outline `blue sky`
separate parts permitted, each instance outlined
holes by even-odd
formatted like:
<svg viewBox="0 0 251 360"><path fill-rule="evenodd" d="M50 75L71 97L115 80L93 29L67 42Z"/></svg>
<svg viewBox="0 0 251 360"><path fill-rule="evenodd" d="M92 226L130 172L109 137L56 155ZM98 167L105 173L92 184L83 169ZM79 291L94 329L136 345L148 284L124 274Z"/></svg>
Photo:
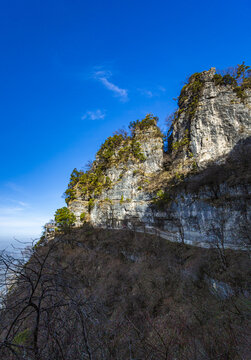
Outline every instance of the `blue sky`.
<svg viewBox="0 0 251 360"><path fill-rule="evenodd" d="M206 70L213 66L220 69L235 65L243 61L250 65L250 1L182 1L92 0L49 0L1 0L0 5L0 75L1 145L0 210L0 249L15 238L22 239L35 238L39 236L43 224L52 217L56 209L65 205L62 195L66 188L70 174L74 167L83 168L88 160L92 160L101 143L116 130L150 112L160 117L160 125L164 126L165 117L176 108L175 100L186 78L193 73Z"/></svg>

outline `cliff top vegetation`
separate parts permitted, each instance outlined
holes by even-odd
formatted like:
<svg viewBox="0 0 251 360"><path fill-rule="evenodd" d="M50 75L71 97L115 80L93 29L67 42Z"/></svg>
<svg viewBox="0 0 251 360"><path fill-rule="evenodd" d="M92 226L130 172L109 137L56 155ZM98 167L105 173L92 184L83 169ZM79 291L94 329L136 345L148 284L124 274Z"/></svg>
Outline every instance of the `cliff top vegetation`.
<svg viewBox="0 0 251 360"><path fill-rule="evenodd" d="M201 72L199 73L195 73L190 76L181 90L180 94L177 99L178 109L174 113L169 116L167 121L168 129L165 139L165 148L169 153L173 151L172 140L173 122L178 121L179 117L184 113L188 120L188 124L194 116L196 112L203 90L205 82L205 72ZM251 68L243 62L242 64L222 70L217 70L212 79L216 86L231 86L237 97L244 103L247 96L246 90L251 89ZM187 128L188 134L188 140L190 137L190 129Z"/></svg>
<svg viewBox="0 0 251 360"><path fill-rule="evenodd" d="M172 159L186 150L192 173L196 171L197 165L190 148L190 123L196 112L208 76L207 72L202 72L191 75L186 83L181 90L178 100L178 104L179 108L170 119L170 127L166 137L164 137L157 125L158 118L148 113L144 119L130 122L129 127L129 133L125 131L117 131L114 135L107 138L98 151L96 155L96 159L91 165L89 170L85 171L74 169L71 175L69 184L65 194L65 199L67 203L79 197L93 204L94 199L100 195L104 189L108 189L113 186L112 182L106 171L113 166L117 167L118 165L125 164L130 160L141 163L145 160L145 156L142 151L141 138L151 128L151 136L159 136L163 138L164 146L167 153L172 154ZM214 82L216 86L231 86L240 101L245 102L246 94L246 90L251 88L251 68L243 63L236 67L219 72L213 75L210 79ZM184 137L178 141L173 142L173 123L178 120L182 113L188 121L187 122ZM173 178L175 183L183 179L182 171L176 171Z"/></svg>
<svg viewBox="0 0 251 360"><path fill-rule="evenodd" d="M81 170L74 169L71 175L69 184L65 194L65 199L67 203L75 199L77 190L88 200L99 195L103 189L111 187L111 181L109 177L105 175L105 171L112 166L117 166L122 163L126 164L129 159L140 162L145 161L145 155L143 154L141 145L137 138L138 131L141 131L142 135L148 129L153 128L153 136L163 136L157 125L158 118L153 116L152 114L147 114L144 119L131 122L129 126L130 134L124 131L117 131L114 135L107 138L98 151L96 155L96 160L91 165L90 169L85 172Z"/></svg>

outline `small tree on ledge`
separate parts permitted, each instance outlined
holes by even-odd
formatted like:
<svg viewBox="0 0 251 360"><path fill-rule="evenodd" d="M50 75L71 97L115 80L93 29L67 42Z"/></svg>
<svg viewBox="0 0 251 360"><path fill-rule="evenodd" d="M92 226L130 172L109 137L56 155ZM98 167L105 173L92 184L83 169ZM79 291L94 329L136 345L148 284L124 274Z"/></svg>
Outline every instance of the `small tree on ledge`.
<svg viewBox="0 0 251 360"><path fill-rule="evenodd" d="M135 130L145 130L153 126L156 126L158 121L158 117L154 117L153 114L147 114L144 119L130 122L129 127L130 130L133 137L135 134Z"/></svg>
<svg viewBox="0 0 251 360"><path fill-rule="evenodd" d="M66 207L62 207L55 212L55 219L56 225L58 229L67 233L67 232L71 232L70 231L74 225L76 218L74 214Z"/></svg>

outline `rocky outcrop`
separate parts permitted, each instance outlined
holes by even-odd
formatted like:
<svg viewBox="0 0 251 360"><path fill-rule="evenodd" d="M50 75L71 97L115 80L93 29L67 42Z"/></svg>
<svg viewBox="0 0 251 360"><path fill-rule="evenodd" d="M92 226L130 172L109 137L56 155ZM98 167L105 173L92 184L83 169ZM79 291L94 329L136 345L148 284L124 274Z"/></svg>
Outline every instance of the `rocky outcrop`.
<svg viewBox="0 0 251 360"><path fill-rule="evenodd" d="M77 196L69 202L69 209L76 214L78 227L82 224L83 218L96 226L118 228L133 227L140 231L157 231L161 236L173 241L181 241L195 245L206 246L213 244L220 247L235 247L245 242L245 232L251 220L251 175L250 163L251 149L251 93L248 88L245 92L245 102L237 96L231 85L216 85L214 79L215 69L195 75L182 91L179 101L180 108L174 120L173 125L171 153L167 156L163 151L163 139L154 120L147 127L136 126L131 140L141 145L141 158L127 157L125 161L117 161L117 155L123 146L128 148L128 143L120 145L113 156L113 161L103 170L103 175L111 181L110 186L102 188L99 194L81 193L79 182L75 187ZM95 164L96 168L100 166L101 159L97 156ZM164 164L165 156L169 157L168 165Z"/></svg>
<svg viewBox="0 0 251 360"><path fill-rule="evenodd" d="M92 211L89 207L88 197L80 197L69 204L69 208L77 216L77 225L81 225L80 216L83 213L90 213L87 219L97 226L110 226L119 227L125 224L126 220L131 220L128 222L149 222L147 211L153 195L147 193L143 191L143 186L150 181L152 174L160 173L163 168L163 139L155 124L143 131L135 130L135 139L141 143L141 151L144 157L144 161L134 161L130 160L126 162L116 163L105 170L105 175L111 179L111 187L103 190L99 197L95 198Z"/></svg>
<svg viewBox="0 0 251 360"><path fill-rule="evenodd" d="M173 142L179 142L184 138L186 130L189 130L190 140L190 149L199 167L206 167L209 162L221 162L240 140L251 136L251 91L246 89L246 96L245 101L240 101L240 99L234 91L231 85L217 86L214 81L215 67L210 70L201 73L198 81L202 82L202 87L200 93L194 95L199 97L195 112L189 117L189 103L191 95L191 89L184 89L182 97L185 98L183 106L184 111L178 116L173 125ZM196 82L196 78L192 82Z"/></svg>

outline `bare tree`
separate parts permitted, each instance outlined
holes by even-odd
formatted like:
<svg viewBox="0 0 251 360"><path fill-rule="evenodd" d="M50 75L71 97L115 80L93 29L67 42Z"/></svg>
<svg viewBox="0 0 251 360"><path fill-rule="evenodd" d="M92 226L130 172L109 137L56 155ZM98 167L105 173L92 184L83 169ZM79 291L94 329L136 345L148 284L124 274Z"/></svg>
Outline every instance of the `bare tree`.
<svg viewBox="0 0 251 360"><path fill-rule="evenodd" d="M224 208L219 210L218 209L217 215L211 221L206 230L206 232L210 239L209 240L209 245L217 250L221 264L223 269L226 270L227 266L228 266L225 248L227 237L228 210L227 212Z"/></svg>
<svg viewBox="0 0 251 360"><path fill-rule="evenodd" d="M68 358L67 353L72 351L76 352L77 347L82 354L86 354L85 358L92 360L92 351L88 341L87 317L90 307L86 298L80 295L81 286L74 284L72 277L67 274L67 269L63 269L58 263L55 267L56 252L58 245L57 241L53 241L44 246L27 248L23 258L17 259L3 252L0 257L1 277L1 285L2 291L1 295L0 330L0 356L10 359L51 359L50 353L57 354L57 359L72 359L79 358L72 355ZM78 330L78 347L74 340L66 349L66 345L74 330L75 326Z"/></svg>

